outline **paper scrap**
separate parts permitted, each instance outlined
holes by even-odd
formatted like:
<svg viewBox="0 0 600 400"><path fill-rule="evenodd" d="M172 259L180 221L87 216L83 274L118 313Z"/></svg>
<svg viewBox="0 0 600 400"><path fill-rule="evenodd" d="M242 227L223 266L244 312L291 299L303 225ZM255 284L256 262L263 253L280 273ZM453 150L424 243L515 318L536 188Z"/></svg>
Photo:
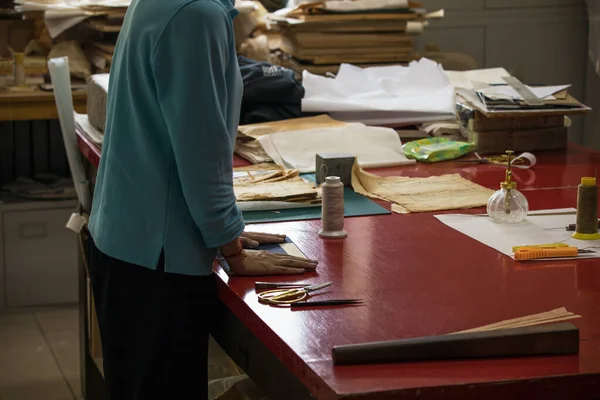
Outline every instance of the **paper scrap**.
<svg viewBox="0 0 600 400"><path fill-rule="evenodd" d="M255 164L269 162L273 161L264 150L258 139L263 136L279 132L288 132L302 130L323 128L348 125L347 123L335 120L326 115L318 115L320 116L299 118L272 122L243 125L238 128L238 133L235 150L237 154Z"/></svg>
<svg viewBox="0 0 600 400"><path fill-rule="evenodd" d="M536 165L537 161L537 159L534 154L527 152L523 152L525 153L522 153L516 157L511 161L511 167L521 169L528 169ZM519 162L515 163L514 162L520 160L525 160L527 161L521 164L517 163Z"/></svg>
<svg viewBox="0 0 600 400"><path fill-rule="evenodd" d="M296 244L292 242L285 242L287 243L282 243L279 245L284 251L286 253L293 256L305 258L306 257L302 251L298 248Z"/></svg>
<svg viewBox="0 0 600 400"><path fill-rule="evenodd" d="M294 202L304 202L319 201L319 192L311 183L299 177L295 177L283 181L275 182L260 182L253 184L234 185L234 190L237 201L266 200L280 200Z"/></svg>
<svg viewBox="0 0 600 400"><path fill-rule="evenodd" d="M400 177L402 176L382 177L366 172L355 164L352 177L352 186L356 192L365 196L386 200L392 202L392 211L399 213L422 212L468 208L484 206L494 191L486 188L462 178L459 174L453 174L420 178Z"/></svg>
<svg viewBox="0 0 600 400"><path fill-rule="evenodd" d="M269 135L261 136L259 140L263 148L276 164L304 172L316 172L315 156L319 153L347 153L356 156L360 165L366 168L373 168L414 164L416 160L409 160L403 152L401 141L396 131L390 128L370 127L358 123L338 127L334 127L275 133Z"/></svg>
<svg viewBox="0 0 600 400"><path fill-rule="evenodd" d="M298 171L283 168L274 164L261 164L249 166L233 168L233 184L238 206L242 211L262 211L319 206L321 202L320 189L316 188L314 184L300 177Z"/></svg>
<svg viewBox="0 0 600 400"><path fill-rule="evenodd" d="M565 217L563 208L558 210L545 210L529 214L523 222L516 224L498 224L486 215L447 214L435 216L440 222L514 259L514 254L512 250L513 246L535 245L553 243L564 243L582 249L599 250L593 253L581 254L576 257L566 257L560 259L585 258L600 258L600 240L583 241L571 238L572 233L564 230ZM563 229L548 229L562 225Z"/></svg>
<svg viewBox="0 0 600 400"><path fill-rule="evenodd" d="M234 185L241 185L251 183L264 182L262 183L281 181L296 177L300 174L297 170L286 169L275 164L269 163L264 163L243 167L238 167L233 170L233 181Z"/></svg>

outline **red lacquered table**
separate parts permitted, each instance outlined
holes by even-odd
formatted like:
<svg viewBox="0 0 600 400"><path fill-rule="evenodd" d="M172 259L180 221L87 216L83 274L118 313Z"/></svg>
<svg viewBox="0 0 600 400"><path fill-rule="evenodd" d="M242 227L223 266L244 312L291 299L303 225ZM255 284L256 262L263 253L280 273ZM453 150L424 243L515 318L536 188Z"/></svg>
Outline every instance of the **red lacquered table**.
<svg viewBox="0 0 600 400"><path fill-rule="evenodd" d="M252 225L250 229L286 233L307 256L320 260L318 272L299 277L272 277L259 280L320 282L333 281L334 285L316 298L358 297L366 300L366 306L295 311L268 307L258 303L253 286L256 278L230 278L220 267L216 268L221 317L212 335L239 365L274 399L429 399L584 398L600 398L600 260L589 260L519 263L440 223L429 213L346 218L348 237L344 240L324 240L317 237L320 221L308 221ZM521 316L563 307L584 317L573 321L580 329L580 355L568 356L449 361L333 367L330 349L335 345L443 334ZM529 200L531 209L575 207L577 186L582 176L593 176L600 165L600 154L573 145L565 152L539 154L537 166L530 170L516 170L514 176ZM465 166L454 161L432 165L418 164L414 166L375 170L382 175L424 176L455 172L494 190L503 178L504 168L491 165ZM93 164L100 153L81 137L80 148Z"/></svg>

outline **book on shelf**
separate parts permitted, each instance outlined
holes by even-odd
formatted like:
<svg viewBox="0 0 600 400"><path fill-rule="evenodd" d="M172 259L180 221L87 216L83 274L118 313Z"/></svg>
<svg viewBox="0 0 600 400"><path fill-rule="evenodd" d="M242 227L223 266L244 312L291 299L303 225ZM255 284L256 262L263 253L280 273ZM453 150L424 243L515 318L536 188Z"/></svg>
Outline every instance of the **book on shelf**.
<svg viewBox="0 0 600 400"><path fill-rule="evenodd" d="M461 126L461 134L475 145L475 151L481 154L500 154L509 149L519 152L530 151L555 150L563 149L567 147L568 139L568 127L563 125L559 127L532 129L486 131L480 132L470 130Z"/></svg>

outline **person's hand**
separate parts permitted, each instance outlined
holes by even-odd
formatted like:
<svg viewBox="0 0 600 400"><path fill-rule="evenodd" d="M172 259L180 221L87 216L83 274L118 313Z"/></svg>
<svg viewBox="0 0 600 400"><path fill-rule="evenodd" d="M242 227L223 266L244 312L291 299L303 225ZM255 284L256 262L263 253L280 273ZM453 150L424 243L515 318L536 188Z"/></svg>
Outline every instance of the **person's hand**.
<svg viewBox="0 0 600 400"><path fill-rule="evenodd" d="M286 239L286 235L282 234L277 234L254 232L243 232L240 236L241 242L244 248L253 249L263 244L277 244L284 243Z"/></svg>
<svg viewBox="0 0 600 400"><path fill-rule="evenodd" d="M301 274L305 272L310 272L315 271L318 263L316 260L311 260L306 258L257 250L244 250L242 254L227 258L227 262L232 271L237 275L246 276L275 275Z"/></svg>

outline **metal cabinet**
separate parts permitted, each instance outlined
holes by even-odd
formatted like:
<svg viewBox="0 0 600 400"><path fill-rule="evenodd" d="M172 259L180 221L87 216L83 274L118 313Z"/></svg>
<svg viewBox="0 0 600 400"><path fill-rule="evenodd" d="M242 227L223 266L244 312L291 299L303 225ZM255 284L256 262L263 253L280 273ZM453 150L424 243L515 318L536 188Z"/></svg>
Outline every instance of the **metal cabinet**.
<svg viewBox="0 0 600 400"><path fill-rule="evenodd" d="M75 206L73 201L61 201L59 202L10 202L0 204L0 265L0 306L12 307L39 306L77 302L78 292L77 236L65 228L66 223Z"/></svg>

